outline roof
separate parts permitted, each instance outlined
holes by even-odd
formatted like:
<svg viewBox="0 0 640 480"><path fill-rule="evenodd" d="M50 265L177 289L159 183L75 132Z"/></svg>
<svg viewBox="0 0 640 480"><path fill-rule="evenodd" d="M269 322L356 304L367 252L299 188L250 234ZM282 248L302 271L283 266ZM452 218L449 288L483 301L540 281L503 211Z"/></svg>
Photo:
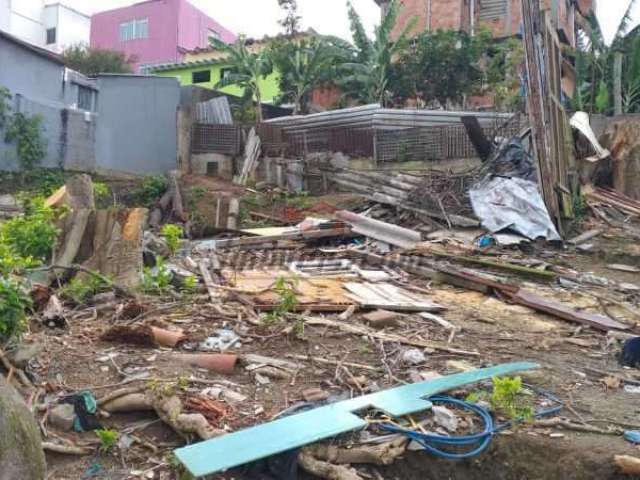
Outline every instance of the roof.
<svg viewBox="0 0 640 480"><path fill-rule="evenodd" d="M245 45L264 44L275 40L287 38L291 36L283 34L281 34L274 36L265 36L261 39L247 38L245 40ZM310 28L304 32L300 32L294 35L293 38L305 38L317 36L319 35L314 29ZM186 52L189 53L196 54L201 53L212 52L217 50L217 48L213 46L210 46L202 48L202 46Z"/></svg>
<svg viewBox="0 0 640 480"><path fill-rule="evenodd" d="M154 72L176 70L188 68L210 66L210 65L223 64L226 62L220 59L211 59L207 60L202 60L186 62L181 62L161 64L149 67L146 69L150 72Z"/></svg>
<svg viewBox="0 0 640 480"><path fill-rule="evenodd" d="M35 54L41 57L51 61L60 65L64 65L64 62L61 56L50 51L32 44L19 38L4 31L0 30L0 37Z"/></svg>

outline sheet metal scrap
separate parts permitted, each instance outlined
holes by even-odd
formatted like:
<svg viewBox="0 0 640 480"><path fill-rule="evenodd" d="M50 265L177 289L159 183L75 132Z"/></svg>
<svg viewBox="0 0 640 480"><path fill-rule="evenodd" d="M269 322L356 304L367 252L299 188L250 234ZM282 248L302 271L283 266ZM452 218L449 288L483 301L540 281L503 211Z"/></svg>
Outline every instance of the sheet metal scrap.
<svg viewBox="0 0 640 480"><path fill-rule="evenodd" d="M538 364L526 362L504 364L489 368L475 370L414 384L402 386L332 404L294 415L176 450L175 455L194 476L198 477L222 471L357 429L366 428L367 422L356 413L367 408L377 409L394 418L430 409L432 404L426 399L433 395L497 376L507 375L519 371L539 368Z"/></svg>

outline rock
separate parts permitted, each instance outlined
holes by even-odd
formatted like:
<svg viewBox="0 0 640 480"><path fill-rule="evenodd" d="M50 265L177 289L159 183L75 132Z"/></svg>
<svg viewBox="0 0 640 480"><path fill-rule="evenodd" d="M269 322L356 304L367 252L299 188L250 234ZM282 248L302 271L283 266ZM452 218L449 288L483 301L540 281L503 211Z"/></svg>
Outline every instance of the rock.
<svg viewBox="0 0 640 480"><path fill-rule="evenodd" d="M23 400L13 388L6 381L0 374L0 427L0 477L4 480L43 480L46 475L46 466L44 453L41 444L41 435L34 417L27 408Z"/></svg>
<svg viewBox="0 0 640 480"><path fill-rule="evenodd" d="M445 407L441 406L434 405L432 408L435 423L444 428L448 431L453 433L453 432L457 431L459 422L457 417L454 412Z"/></svg>
<svg viewBox="0 0 640 480"><path fill-rule="evenodd" d="M326 392L320 389L316 388L312 388L304 391L302 393L303 398L308 402L316 402L323 401L328 399L330 395Z"/></svg>
<svg viewBox="0 0 640 480"><path fill-rule="evenodd" d="M33 343L25 343L18 346L15 350L11 351L8 355L9 359L14 366L20 369L25 369L29 362L34 358L39 355L43 348L42 344L35 342Z"/></svg>
<svg viewBox="0 0 640 480"><path fill-rule="evenodd" d="M363 319L372 327L377 329L381 329L387 327L399 326L399 318L402 316L396 312L394 312L383 310L376 310L363 315Z"/></svg>
<svg viewBox="0 0 640 480"><path fill-rule="evenodd" d="M48 419L51 424L57 428L64 431L70 431L73 427L75 416L75 410L73 404L60 404L51 409L49 413Z"/></svg>
<svg viewBox="0 0 640 480"><path fill-rule="evenodd" d="M426 361L426 357L422 351L418 349L406 349L402 354L401 359L403 364L408 365L418 365L423 363Z"/></svg>

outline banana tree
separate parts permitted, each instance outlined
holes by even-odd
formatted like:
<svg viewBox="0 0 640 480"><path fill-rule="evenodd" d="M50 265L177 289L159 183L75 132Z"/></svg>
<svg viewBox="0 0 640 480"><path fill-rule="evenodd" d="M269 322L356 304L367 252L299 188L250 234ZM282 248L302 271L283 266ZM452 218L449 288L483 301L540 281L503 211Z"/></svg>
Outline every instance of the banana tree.
<svg viewBox="0 0 640 480"><path fill-rule="evenodd" d="M260 87L261 80L262 80L272 73L273 69L272 63L267 51L251 52L247 47L245 38L241 36L234 44L227 44L217 39L211 39L211 45L225 55L225 63L229 65L230 71L216 83L215 88L218 89L233 85L243 88L245 93L245 97L250 97L256 102L256 120L259 124L263 120L262 107L262 97Z"/></svg>

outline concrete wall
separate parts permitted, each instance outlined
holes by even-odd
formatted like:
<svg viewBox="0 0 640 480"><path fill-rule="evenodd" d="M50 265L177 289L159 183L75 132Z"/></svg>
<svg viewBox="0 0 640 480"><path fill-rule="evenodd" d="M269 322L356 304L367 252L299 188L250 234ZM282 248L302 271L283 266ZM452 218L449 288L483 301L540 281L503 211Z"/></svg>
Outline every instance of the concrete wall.
<svg viewBox="0 0 640 480"><path fill-rule="evenodd" d="M10 6L11 0L0 0L0 30L4 31L9 32L10 28L10 16L11 8Z"/></svg>
<svg viewBox="0 0 640 480"><path fill-rule="evenodd" d="M176 79L127 75L104 75L98 77L99 96L98 105L99 119L96 140L96 165L98 169L143 174L160 174L176 168L176 138L177 134L176 115L180 94L179 85Z"/></svg>
<svg viewBox="0 0 640 480"><path fill-rule="evenodd" d="M44 41L42 19L42 13L44 4L44 0L12 0L10 3L11 7L10 24L9 33L15 35L24 40L37 45L43 45Z"/></svg>
<svg viewBox="0 0 640 480"><path fill-rule="evenodd" d="M54 4L45 6L44 15L44 19L45 37L47 28L56 28L56 43L45 46L50 50L58 53L62 53L67 48L74 45L83 44L88 45L90 38L90 27L91 29L90 17L83 14L75 10L60 4Z"/></svg>

